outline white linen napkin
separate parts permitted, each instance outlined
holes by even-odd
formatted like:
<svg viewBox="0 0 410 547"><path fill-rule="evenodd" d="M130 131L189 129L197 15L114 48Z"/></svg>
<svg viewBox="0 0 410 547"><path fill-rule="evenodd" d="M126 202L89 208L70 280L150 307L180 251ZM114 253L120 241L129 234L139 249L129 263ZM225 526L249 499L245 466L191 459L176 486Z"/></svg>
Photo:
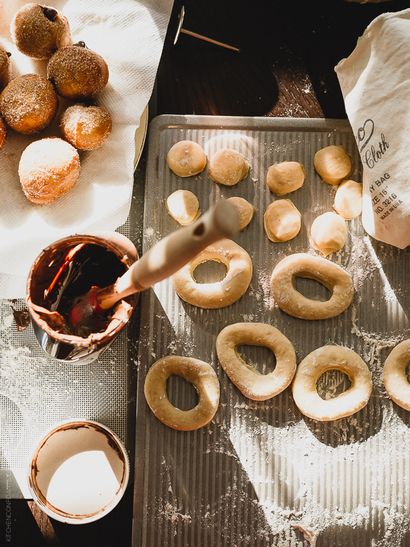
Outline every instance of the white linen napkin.
<svg viewBox="0 0 410 547"><path fill-rule="evenodd" d="M134 138L139 121L151 95L172 7L172 0L47 0L43 3L59 8L68 18L74 43L81 40L91 49L102 55L108 63L110 74L108 85L98 98L98 102L110 110L113 120L113 132L100 150L80 153L81 173L79 181L74 189L55 203L45 206L32 205L22 193L17 171L21 152L30 141L47 136L59 136L58 118L50 128L36 136L25 136L9 131L7 143L0 153L0 272L4 274L0 279L0 298L23 296L22 283L35 257L46 245L59 238L70 234L100 230L112 230L124 223L128 215L132 193L135 149ZM26 2L19 0L3 0L0 4L0 42L11 54L13 76L32 72L45 73L46 62L33 61L17 51L9 36L9 23L17 9ZM60 112L65 103L60 99Z"/></svg>
<svg viewBox="0 0 410 547"><path fill-rule="evenodd" d="M363 165L363 207L362 220L364 228L372 237L402 249L410 245L410 155L408 151L410 142L410 8L396 13L385 13L373 20L359 40L356 47L349 57L340 61L335 68L344 98L347 113L356 138Z"/></svg>

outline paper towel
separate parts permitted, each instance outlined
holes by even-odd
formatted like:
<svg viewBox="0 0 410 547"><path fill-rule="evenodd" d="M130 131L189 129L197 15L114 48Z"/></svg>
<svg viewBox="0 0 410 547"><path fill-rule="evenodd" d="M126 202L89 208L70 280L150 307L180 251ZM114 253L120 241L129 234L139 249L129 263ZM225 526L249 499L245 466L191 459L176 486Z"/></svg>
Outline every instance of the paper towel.
<svg viewBox="0 0 410 547"><path fill-rule="evenodd" d="M91 49L102 55L108 63L110 74L108 85L98 97L98 102L109 110L113 119L113 132L101 149L89 152L80 152L81 172L79 181L74 189L55 203L45 206L32 205L22 193L17 172L20 155L27 144L38 138L54 135L59 136L58 118L49 129L35 136L26 136L10 131L6 145L0 153L0 272L4 273L0 283L0 297L22 296L22 285L16 278L16 290L8 288L15 275L25 278L35 256L48 244L64 235L99 230L112 230L123 224L128 216L132 192L135 148L134 137L141 116L151 95L172 7L172 0L68 0L45 2L61 11L68 17L74 42L81 40ZM17 9L26 2L12 0L0 3L0 35L2 44L11 54L13 76L32 72L45 73L46 63L31 60L17 51L9 36L9 23ZM66 103L60 98L60 112Z"/></svg>

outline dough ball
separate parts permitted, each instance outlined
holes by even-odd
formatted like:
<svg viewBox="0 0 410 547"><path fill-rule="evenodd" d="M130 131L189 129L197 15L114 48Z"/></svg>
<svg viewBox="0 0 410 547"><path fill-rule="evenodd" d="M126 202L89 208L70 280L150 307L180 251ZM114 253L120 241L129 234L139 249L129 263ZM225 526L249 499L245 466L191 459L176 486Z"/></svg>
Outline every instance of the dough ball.
<svg viewBox="0 0 410 547"><path fill-rule="evenodd" d="M313 222L311 228L311 242L313 247L325 256L338 251L345 245L347 236L347 228L346 223L342 217L333 212L327 212L317 217Z"/></svg>
<svg viewBox="0 0 410 547"><path fill-rule="evenodd" d="M289 199L274 200L267 208L264 215L264 226L267 237L274 242L283 242L288 241L297 236L301 228L301 215L299 211Z"/></svg>
<svg viewBox="0 0 410 547"><path fill-rule="evenodd" d="M219 151L211 158L209 166L209 175L215 182L229 186L235 185L247 176L249 172L250 166L248 162L243 155L236 151L231 149L224 149Z"/></svg>
<svg viewBox="0 0 410 547"><path fill-rule="evenodd" d="M269 167L266 179L266 183L270 190L272 192L278 195L284 195L294 191L302 187L305 179L305 171L303 166L301 163L294 161L287 161L275 164Z"/></svg>
<svg viewBox="0 0 410 547"><path fill-rule="evenodd" d="M199 202L195 194L187 190L177 190L167 197L166 203L169 214L181 225L189 225L199 216L200 212Z"/></svg>
<svg viewBox="0 0 410 547"><path fill-rule="evenodd" d="M5 143L7 135L7 129L5 124L2 118L0 116L0 150L2 149Z"/></svg>
<svg viewBox="0 0 410 547"><path fill-rule="evenodd" d="M352 168L351 158L347 153L342 146L330 145L317 151L314 157L314 165L315 169L324 182L332 185L336 185L349 176L351 172Z"/></svg>
<svg viewBox="0 0 410 547"><path fill-rule="evenodd" d="M55 86L58 94L72 100L79 100L88 98L94 96L103 90L108 81L109 73L108 67L102 56L87 48L82 41L77 44L61 48L52 56L48 63L47 70L47 77Z"/></svg>
<svg viewBox="0 0 410 547"><path fill-rule="evenodd" d="M97 106L89 106L77 104L70 107L65 111L61 119L60 128L64 138L79 150L93 150L101 147L110 133L112 128L112 122L110 114L105 108Z"/></svg>
<svg viewBox="0 0 410 547"><path fill-rule="evenodd" d="M245 199L241 197L232 197L227 199L227 201L233 204L237 208L239 215L239 227L240 231L244 230L248 226L252 219L254 214L254 208L252 204L251 204Z"/></svg>
<svg viewBox="0 0 410 547"><path fill-rule="evenodd" d="M24 54L32 58L40 60L49 59L57 49L71 44L71 38L69 24L67 18L55 8L32 3L28 3L18 10L13 19L10 30L12 38L19 50Z"/></svg>
<svg viewBox="0 0 410 547"><path fill-rule="evenodd" d="M1 94L0 99L0 110L7 124L16 131L23 134L30 134L40 131L50 124L56 113L58 105L57 97L53 87L47 79L39 75L33 74L28 74L13 79L6 87Z"/></svg>
<svg viewBox="0 0 410 547"><path fill-rule="evenodd" d="M49 204L70 190L78 180L80 173L80 162L77 150L70 144L59 138L45 138L34 142L27 146L21 156L18 171L22 188L27 198L32 202L38 204Z"/></svg>
<svg viewBox="0 0 410 547"><path fill-rule="evenodd" d="M0 45L0 90L4 89L10 81L10 58L11 54L8 52Z"/></svg>
<svg viewBox="0 0 410 547"><path fill-rule="evenodd" d="M352 180L346 180L337 189L333 206L337 213L345 219L348 220L354 219L360 215L362 210L362 184L356 182Z"/></svg>
<svg viewBox="0 0 410 547"><path fill-rule="evenodd" d="M183 177L187 177L196 175L203 171L207 162L207 158L203 149L198 143L187 140L177 142L177 143L172 146L167 155L167 163L169 168L178 176Z"/></svg>

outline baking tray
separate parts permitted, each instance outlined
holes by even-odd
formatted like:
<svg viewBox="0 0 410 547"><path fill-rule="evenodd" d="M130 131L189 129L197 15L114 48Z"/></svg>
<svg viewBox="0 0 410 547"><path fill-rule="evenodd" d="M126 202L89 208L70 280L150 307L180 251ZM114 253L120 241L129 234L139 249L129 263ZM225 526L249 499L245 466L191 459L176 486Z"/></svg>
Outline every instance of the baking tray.
<svg viewBox="0 0 410 547"><path fill-rule="evenodd" d="M353 158L355 168L352 178L360 181L360 162L351 128L345 120L159 116L151 124L146 178L143 251L178 227L164 208L165 197L178 188L189 189L197 195L203 212L220 197L242 196L255 205L256 213L251 225L235 239L253 257L254 273L250 289L240 301L222 310L202 310L180 301L168 279L143 295L138 367L136 450L133 545L147 547L288 546L313 544L331 546L410 546L410 432L410 415L390 402L381 383L382 364L390 348L409 335L409 292L410 253L379 243L363 233L360 220L350 222L349 239L343 251L330 258L351 272L356 290L353 305L341 316L315 323L291 318L272 305L269 290L270 273L281 258L293 253L310 251L307 233L314 217L331 209L335 190L320 181L313 168L313 152L329 144L342 144ZM367 363L373 376L374 390L368 405L354 416L331 423L318 423L301 415L294 403L289 389L267 402L250 402L233 386L219 365L215 352L215 337L225 325L240 321L259 321L274 324L293 342L299 361L312 350L326 344L343 344L357 351ZM158 422L145 404L143 385L148 367L161 357L169 354L195 356L213 365L221 384L221 404L212 424L195 432L177 432ZM285 160L302 161L307 172L304 187L289 196L302 213L302 231L291 243L271 244L263 232L263 212L274 198L264 183L268 165ZM211 181L206 172L184 180L172 174L166 166L166 152L180 139L191 139L203 145L209 157L219 148L232 147L244 154L252 165L249 177L234 187L223 187ZM175 405L188 409L196 402L192 387L174 376L168 383L168 394ZM243 347L243 355L262 372L273 368L273 358L266 349ZM329 372L320 382L323 393L337 393L346 388L344 375ZM298 285L309 296L323 295L315 282L301 279ZM209 267L202 280L215 280L215 273Z"/></svg>

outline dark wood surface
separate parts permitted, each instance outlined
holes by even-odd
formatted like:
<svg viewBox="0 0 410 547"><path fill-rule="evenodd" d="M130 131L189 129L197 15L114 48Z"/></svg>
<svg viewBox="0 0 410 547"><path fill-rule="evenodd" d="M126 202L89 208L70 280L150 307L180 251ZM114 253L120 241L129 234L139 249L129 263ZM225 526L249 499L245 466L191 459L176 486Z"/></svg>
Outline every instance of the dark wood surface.
<svg viewBox="0 0 410 547"><path fill-rule="evenodd" d="M168 113L255 116L325 117L338 118L346 116L343 101L334 71L335 64L353 50L357 39L371 20L383 11L397 11L410 6L410 0L368 5L351 3L340 0L314 0L307 2L268 0L185 0L185 28L240 47L241 53L233 53L181 34L176 46L172 45L180 3L176 3L158 73L156 90L151 103L151 113ZM34 503L21 500L0 500L0 546L36 547L48 545L70 547L125 547L131 545L132 507L132 481L120 505L110 515L93 524L78 526L63 525L46 517ZM137 176L143 175L143 158Z"/></svg>

